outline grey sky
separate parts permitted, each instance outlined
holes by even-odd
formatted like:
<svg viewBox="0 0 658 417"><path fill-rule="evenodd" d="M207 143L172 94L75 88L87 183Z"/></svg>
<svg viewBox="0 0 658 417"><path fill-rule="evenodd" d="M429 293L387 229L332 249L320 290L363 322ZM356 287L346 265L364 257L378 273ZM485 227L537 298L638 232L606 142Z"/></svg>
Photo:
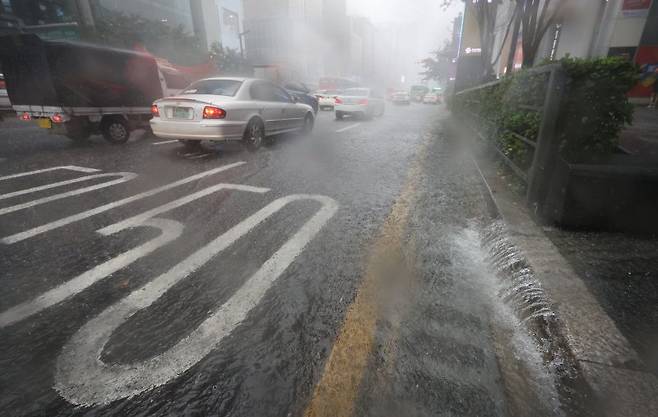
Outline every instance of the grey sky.
<svg viewBox="0 0 658 417"><path fill-rule="evenodd" d="M457 0L451 7L444 11L440 5L442 0L347 0L348 10L350 14L355 14L368 17L379 26L388 22L414 22L429 28L432 27L434 34L439 35L439 43L442 39L446 39L450 36L451 30L451 22L464 7L462 2Z"/></svg>
<svg viewBox="0 0 658 417"><path fill-rule="evenodd" d="M422 70L418 62L429 55L431 51L439 49L452 34L452 23L454 19L464 7L463 2L457 0L451 7L445 10L440 6L442 0L347 0L348 13L368 17L379 28L384 30L391 29L395 31L396 43L401 46L395 50L397 65L401 74L411 81L419 79L418 73Z"/></svg>

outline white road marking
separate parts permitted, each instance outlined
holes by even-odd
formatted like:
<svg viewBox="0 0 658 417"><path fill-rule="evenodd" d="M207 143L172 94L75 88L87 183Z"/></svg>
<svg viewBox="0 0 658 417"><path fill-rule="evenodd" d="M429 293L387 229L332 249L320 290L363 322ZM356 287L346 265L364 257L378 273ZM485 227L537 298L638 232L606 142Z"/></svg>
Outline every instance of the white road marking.
<svg viewBox="0 0 658 417"><path fill-rule="evenodd" d="M139 226L159 228L162 232L159 236L135 248L129 250L46 292L34 299L17 305L5 311L0 314L0 328L6 327L23 320L71 297L79 293L95 283L103 279L176 239L182 234L183 225L176 221L163 219L149 219Z"/></svg>
<svg viewBox="0 0 658 417"><path fill-rule="evenodd" d="M184 227L180 223L164 219L153 219L158 215L190 203L211 194L225 189L236 190L261 194L266 193L269 189L243 185L227 184L218 184L147 211L133 217L98 230L96 232L104 236L109 236L125 230L143 226L159 227L163 232L160 237L118 256L41 295L35 299L18 305L0 314L0 328L13 324L71 297L120 269L125 267L179 237Z"/></svg>
<svg viewBox="0 0 658 417"><path fill-rule="evenodd" d="M180 142L177 140L169 140L167 141L153 142L152 145L156 146L169 144L178 143Z"/></svg>
<svg viewBox="0 0 658 417"><path fill-rule="evenodd" d="M242 191L262 194L267 193L270 189L245 185L231 184L227 184L221 183L207 188L157 207L135 216L101 229L98 232L105 235L110 235L127 228L135 224L140 224L147 219L169 211L187 204L198 199L225 189Z"/></svg>
<svg viewBox="0 0 658 417"><path fill-rule="evenodd" d="M64 399L74 404L85 406L108 403L122 398L131 397L164 384L191 368L210 352L244 320L251 309L260 303L264 295L335 213L338 208L337 203L326 196L293 195L276 200L229 230L168 271L108 308L79 329L64 346L57 360L54 387ZM104 347L114 331L136 313L150 306L171 288L207 263L211 259L290 203L304 200L319 201L323 207L306 223L253 274L231 298L187 336L170 349L152 358L136 363L109 364L102 362L101 357Z"/></svg>
<svg viewBox="0 0 658 417"><path fill-rule="evenodd" d="M48 172L59 170L66 170L84 173L90 173L99 172L102 170L90 168L75 166L57 166L59 167L54 167L43 169L25 172L10 175L6 176L0 177L0 181L38 174Z"/></svg>
<svg viewBox="0 0 658 417"><path fill-rule="evenodd" d="M101 178L119 176L118 179L78 189L45 197L8 207L0 209L0 216L13 212L69 197L78 195L105 188L132 180L137 177L137 174L124 172L122 173L112 173L91 175L75 179L46 185L18 191L11 193L0 195L0 200L26 194L66 185L97 178Z"/></svg>
<svg viewBox="0 0 658 417"><path fill-rule="evenodd" d="M210 156L214 154L211 153L207 153L205 154L197 155L195 156L189 157L186 159L192 160L205 158Z"/></svg>
<svg viewBox="0 0 658 417"><path fill-rule="evenodd" d="M341 133L346 131L357 127L361 125L361 123L358 123L351 125L335 131L337 132L335 133Z"/></svg>
<svg viewBox="0 0 658 417"><path fill-rule="evenodd" d="M144 192L113 202L73 215L12 235L2 238L0 242L4 244L13 244L33 237L47 232L88 218L110 210L157 194L187 183L193 182L208 176L244 165L246 163L241 161L206 171L200 173L154 189Z"/></svg>

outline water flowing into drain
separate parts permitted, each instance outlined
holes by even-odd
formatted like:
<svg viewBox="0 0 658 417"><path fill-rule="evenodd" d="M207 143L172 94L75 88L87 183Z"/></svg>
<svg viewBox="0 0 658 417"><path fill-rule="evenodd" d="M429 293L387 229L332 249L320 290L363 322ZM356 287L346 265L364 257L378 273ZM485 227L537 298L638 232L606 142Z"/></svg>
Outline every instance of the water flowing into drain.
<svg viewBox="0 0 658 417"><path fill-rule="evenodd" d="M528 265L519 249L510 241L506 233L504 225L499 222L494 222L483 230L481 234L482 244L488 262L493 268L500 281L502 288L498 294L505 302L509 304L522 323L539 320L550 321L555 319L555 315L552 310L545 294L533 271Z"/></svg>
<svg viewBox="0 0 658 417"><path fill-rule="evenodd" d="M521 251L510 240L504 225L498 221L485 226L473 225L455 236L455 263L477 279L477 288L491 306L491 323L499 348L499 365L504 376L507 394L513 416L538 415L564 416L558 385L566 367L560 349L556 349L551 332L557 320L547 296Z"/></svg>

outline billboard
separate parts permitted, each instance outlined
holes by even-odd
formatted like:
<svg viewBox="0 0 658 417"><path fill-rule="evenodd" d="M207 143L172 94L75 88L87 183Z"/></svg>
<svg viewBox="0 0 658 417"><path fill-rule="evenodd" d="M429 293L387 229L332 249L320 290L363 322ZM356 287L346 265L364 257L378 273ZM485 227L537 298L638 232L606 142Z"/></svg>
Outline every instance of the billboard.
<svg viewBox="0 0 658 417"><path fill-rule="evenodd" d="M652 0L624 0L622 6L622 12L625 17L642 17L648 15L648 12L651 6Z"/></svg>

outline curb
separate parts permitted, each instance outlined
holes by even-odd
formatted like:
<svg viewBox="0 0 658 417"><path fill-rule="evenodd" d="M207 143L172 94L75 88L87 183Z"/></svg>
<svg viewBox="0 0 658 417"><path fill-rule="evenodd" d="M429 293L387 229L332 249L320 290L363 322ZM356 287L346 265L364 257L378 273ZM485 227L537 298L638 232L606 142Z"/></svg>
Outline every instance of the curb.
<svg viewBox="0 0 658 417"><path fill-rule="evenodd" d="M503 223L508 241L518 248L524 259L524 263L534 271L534 278L538 281L555 316L555 320L534 320L528 324L535 339L542 345L549 348L545 359L563 359L575 373L558 375L566 387L562 400L575 409L577 415L639 417L658 416L658 378L646 371L641 359L604 310L572 267L532 218L522 199L505 185L494 168L487 166L482 169L475 157L473 161L482 178L485 198L493 219L499 219ZM468 140L470 135L461 135L453 122L448 130ZM550 343L545 343L547 334L552 339Z"/></svg>

